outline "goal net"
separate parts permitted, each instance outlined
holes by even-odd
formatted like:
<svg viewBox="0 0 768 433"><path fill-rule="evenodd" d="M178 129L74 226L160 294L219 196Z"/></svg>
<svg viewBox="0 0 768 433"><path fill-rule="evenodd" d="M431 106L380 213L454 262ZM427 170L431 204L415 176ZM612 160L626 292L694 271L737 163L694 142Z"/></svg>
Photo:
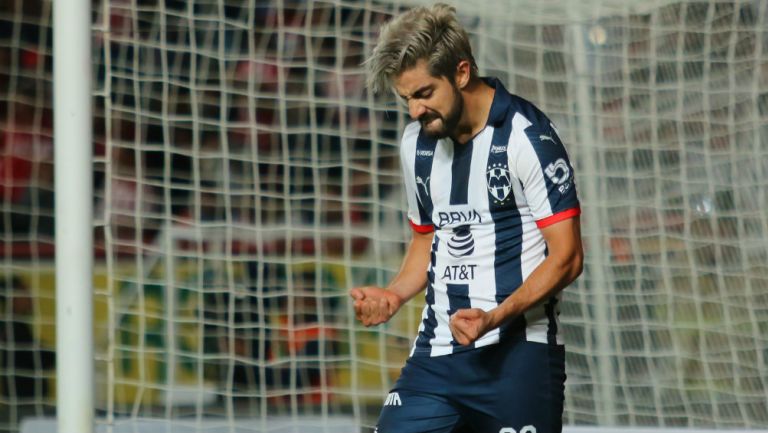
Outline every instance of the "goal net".
<svg viewBox="0 0 768 433"><path fill-rule="evenodd" d="M360 63L372 49L381 23L418 1L176 0L102 0L93 2L95 231L95 346L97 423L105 431L313 431L355 432L372 427L416 335L423 300L411 301L389 324L367 329L356 323L346 292L353 286L386 284L397 270L409 235L398 156L398 137L409 118L391 97L369 95ZM469 1L453 2L470 34L481 74L494 76L549 114L563 137L576 170L586 254L585 273L565 291L561 317L568 351L564 424L583 425L717 429L768 429L768 40L768 0L652 1ZM51 136L50 1L13 1L0 7L0 99L3 268L0 323L0 431L18 431L22 418L54 415L53 298Z"/></svg>

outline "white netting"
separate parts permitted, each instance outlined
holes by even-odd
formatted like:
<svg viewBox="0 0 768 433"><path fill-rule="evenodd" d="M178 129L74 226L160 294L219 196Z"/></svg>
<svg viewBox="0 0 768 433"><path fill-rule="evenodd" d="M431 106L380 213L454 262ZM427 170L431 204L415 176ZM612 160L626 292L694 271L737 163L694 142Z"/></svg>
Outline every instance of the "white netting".
<svg viewBox="0 0 768 433"><path fill-rule="evenodd" d="M53 412L52 383L54 372L53 302L52 292L40 289L46 286L52 287L53 217L53 191L51 87L50 4L37 2L0 1L0 257L0 423L0 431L16 431L22 418L48 415Z"/></svg>
<svg viewBox="0 0 768 433"><path fill-rule="evenodd" d="M94 41L96 164L96 293L97 414L109 423L126 417L174 420L189 430L260 431L309 420L317 427L371 426L407 354L418 323L420 301L408 306L390 324L369 331L354 323L345 290L357 284L385 284L397 269L409 231L405 219L396 143L407 118L391 100L374 99L365 92L360 62L371 48L381 22L411 4L397 1L186 1L115 0L94 2ZM565 424L768 429L768 127L768 1L589 1L483 2L467 0L456 5L472 37L481 73L500 77L510 90L537 103L557 124L576 167L587 256L585 274L566 292L562 317L568 350ZM49 2L36 9L17 1L1 10L0 66L4 126L12 123L11 102L32 98L32 133L50 138ZM32 288L33 307L28 314L42 354L52 332L50 234L43 229L52 212L45 195L37 191L27 206L3 196L4 279L9 285L15 275ZM12 390L0 399L0 429L16 430L20 416L49 413L51 393L38 387L30 409L18 409L25 400ZM30 175L29 190L51 191L50 179ZM45 139L39 138L35 158L50 160ZM25 97L18 88L34 78L37 92ZM4 363L2 377L19 376L19 366ZM42 363L32 368L32 377L51 375ZM7 224L14 219L32 224L26 231ZM16 350L5 339L3 354Z"/></svg>

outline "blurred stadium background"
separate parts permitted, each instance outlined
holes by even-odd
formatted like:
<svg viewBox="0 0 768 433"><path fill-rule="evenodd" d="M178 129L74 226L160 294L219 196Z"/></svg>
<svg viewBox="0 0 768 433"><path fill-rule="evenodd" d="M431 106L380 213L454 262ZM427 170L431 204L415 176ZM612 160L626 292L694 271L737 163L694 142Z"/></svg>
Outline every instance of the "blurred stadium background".
<svg viewBox="0 0 768 433"><path fill-rule="evenodd" d="M94 0L92 8L94 140L94 314L96 414L100 428L119 430L123 422L137 425L155 418L191 431L276 431L289 424L340 431L368 431L405 358L418 325L421 301L410 303L390 324L369 330L355 324L345 291L358 284L385 284L397 268L408 235L397 156L397 137L408 119L393 99L367 94L361 64L383 21L418 1L175 0ZM467 0L454 3L471 35L482 74L499 76L511 90L533 101L554 118L577 169L587 255L585 273L566 293L561 315L569 351L564 421L567 425L721 429L768 429L768 0L648 1L493 1ZM0 11L0 432L16 432L33 419L55 416L55 333L51 0L3 0Z"/></svg>

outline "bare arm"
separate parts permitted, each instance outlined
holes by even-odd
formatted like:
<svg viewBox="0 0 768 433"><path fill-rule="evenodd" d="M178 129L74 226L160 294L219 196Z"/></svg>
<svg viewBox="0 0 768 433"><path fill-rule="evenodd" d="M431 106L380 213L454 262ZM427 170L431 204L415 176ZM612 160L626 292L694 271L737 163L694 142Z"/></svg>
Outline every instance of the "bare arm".
<svg viewBox="0 0 768 433"><path fill-rule="evenodd" d="M581 274L583 266L583 252L581 240L579 217L575 217L556 223L541 230L547 244L549 253L547 257L532 273L519 288L504 300L499 306L487 312L477 308L459 310L452 316L450 324L453 335L457 342L464 345L470 344L489 331L516 317L560 291L573 281Z"/></svg>
<svg viewBox="0 0 768 433"><path fill-rule="evenodd" d="M419 233L414 231L412 238L398 273L386 289L374 286L369 286L354 288L350 291L350 295L353 299L356 318L366 326L376 325L387 321L395 314L402 305L424 289L427 282L427 270L430 259L431 244L434 233Z"/></svg>

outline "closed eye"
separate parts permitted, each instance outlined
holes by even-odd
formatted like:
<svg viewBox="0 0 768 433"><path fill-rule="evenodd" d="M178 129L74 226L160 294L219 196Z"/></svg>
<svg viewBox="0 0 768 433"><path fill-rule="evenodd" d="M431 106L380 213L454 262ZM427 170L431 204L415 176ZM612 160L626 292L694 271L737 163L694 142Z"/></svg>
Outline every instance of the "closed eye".
<svg viewBox="0 0 768 433"><path fill-rule="evenodd" d="M423 99L431 97L433 92L433 91L432 87L421 90L421 89L415 93L414 93L413 97L419 99Z"/></svg>
<svg viewBox="0 0 768 433"><path fill-rule="evenodd" d="M433 93L434 89L432 85L428 85L423 87L416 90L410 97L405 95L399 95L402 101L406 104L408 103L409 99L425 99L431 97Z"/></svg>

